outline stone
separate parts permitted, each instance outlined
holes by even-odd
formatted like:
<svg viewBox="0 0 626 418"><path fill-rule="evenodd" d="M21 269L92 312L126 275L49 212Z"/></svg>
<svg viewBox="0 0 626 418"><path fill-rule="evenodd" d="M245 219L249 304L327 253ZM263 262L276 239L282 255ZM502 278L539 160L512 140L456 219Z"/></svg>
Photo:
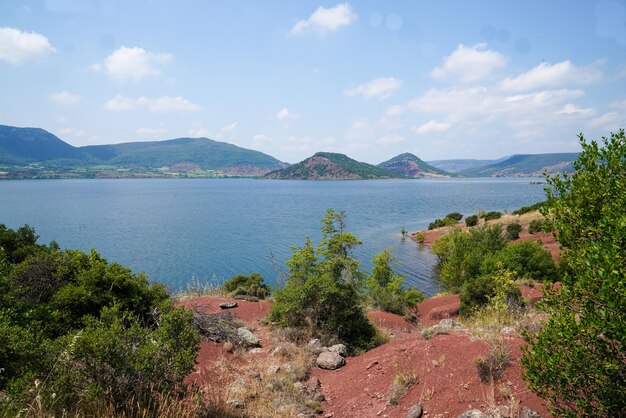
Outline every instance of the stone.
<svg viewBox="0 0 626 418"><path fill-rule="evenodd" d="M254 348L249 351L251 355L252 354L260 354L264 352L263 348L257 348L259 347L255 348Z"/></svg>
<svg viewBox="0 0 626 418"><path fill-rule="evenodd" d="M342 356L334 352L327 351L329 352L324 352L320 353L316 360L317 366L323 369L331 370L335 370L345 365L346 361Z"/></svg>
<svg viewBox="0 0 626 418"><path fill-rule="evenodd" d="M500 331L501 334L504 335L508 335L515 334L516 330L515 327L507 326L508 327L503 327Z"/></svg>
<svg viewBox="0 0 626 418"><path fill-rule="evenodd" d="M454 328L457 327L461 327L462 325L458 322L452 319L446 318L440 320L439 325L443 326L444 327Z"/></svg>
<svg viewBox="0 0 626 418"><path fill-rule="evenodd" d="M379 364L378 360L375 360L373 361L368 365L366 369L368 369L368 370L375 366Z"/></svg>
<svg viewBox="0 0 626 418"><path fill-rule="evenodd" d="M268 367L267 372L268 375L276 374L280 369L280 366L276 365L271 365L273 366Z"/></svg>
<svg viewBox="0 0 626 418"><path fill-rule="evenodd" d="M247 347L256 347L260 346L260 341L258 337L251 331L242 327L237 329L237 334L242 344Z"/></svg>
<svg viewBox="0 0 626 418"><path fill-rule="evenodd" d="M314 393L318 391L321 387L321 383L318 377L313 376L309 378L305 384L309 393Z"/></svg>
<svg viewBox="0 0 626 418"><path fill-rule="evenodd" d="M408 412L406 416L406 418L419 418L422 416L423 412L421 405L417 404L412 407Z"/></svg>
<svg viewBox="0 0 626 418"><path fill-rule="evenodd" d="M320 394L319 392L314 395L313 400L317 402L321 402L325 401L325 397L321 392Z"/></svg>
<svg viewBox="0 0 626 418"><path fill-rule="evenodd" d="M519 416L521 418L542 418L541 415L532 409L527 407L524 407L521 412Z"/></svg>
<svg viewBox="0 0 626 418"><path fill-rule="evenodd" d="M320 339L316 338L309 341L308 346L315 349L322 349L323 345Z"/></svg>
<svg viewBox="0 0 626 418"><path fill-rule="evenodd" d="M236 302L225 302L227 303L222 303L218 306L222 309L230 309L234 308L238 306L238 303Z"/></svg>
<svg viewBox="0 0 626 418"><path fill-rule="evenodd" d="M346 346L342 344L337 344L328 348L328 351L336 353L342 356L342 357L346 357L348 353Z"/></svg>
<svg viewBox="0 0 626 418"><path fill-rule="evenodd" d="M475 409L471 409L464 412L460 415L459 414L458 418L488 418L490 417L486 414L485 414L479 410Z"/></svg>

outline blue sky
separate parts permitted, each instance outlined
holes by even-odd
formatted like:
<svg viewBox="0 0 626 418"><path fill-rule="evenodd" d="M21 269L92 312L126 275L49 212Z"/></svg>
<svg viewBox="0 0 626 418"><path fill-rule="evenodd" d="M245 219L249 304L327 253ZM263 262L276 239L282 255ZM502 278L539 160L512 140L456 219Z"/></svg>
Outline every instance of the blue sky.
<svg viewBox="0 0 626 418"><path fill-rule="evenodd" d="M75 146L82 145L203 136L266 152L284 161L296 162L319 150L343 152L357 159L375 164L403 152L412 152L426 160L452 158L495 158L510 154L577 151L577 132L596 139L626 125L626 1L384 1L323 1L59 0L19 1L3 0L0 5L0 124L43 127Z"/></svg>

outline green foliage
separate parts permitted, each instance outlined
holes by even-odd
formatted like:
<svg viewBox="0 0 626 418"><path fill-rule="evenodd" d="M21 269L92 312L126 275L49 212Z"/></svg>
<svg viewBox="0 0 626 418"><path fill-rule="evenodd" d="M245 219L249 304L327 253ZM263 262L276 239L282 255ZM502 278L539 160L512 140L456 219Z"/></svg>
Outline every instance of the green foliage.
<svg viewBox="0 0 626 418"><path fill-rule="evenodd" d="M291 259L287 261L289 276L283 289L277 290L274 296L275 302L271 307L269 319L279 326L297 328L305 331L311 336L318 336L325 339L337 339L347 344L352 353L371 348L376 345L376 331L365 315L359 294L362 284L364 275L357 260L351 257L351 250L361 242L352 234L345 231L345 215L329 208L322 222L322 240L316 249L308 237L302 247L294 249Z"/></svg>
<svg viewBox="0 0 626 418"><path fill-rule="evenodd" d="M468 227L476 226L478 224L478 220L479 220L477 215L472 215L467 217L466 216L465 222Z"/></svg>
<svg viewBox="0 0 626 418"><path fill-rule="evenodd" d="M518 222L514 222L514 223L509 224L506 226L506 230L507 238L510 240L515 240L519 238L519 233L523 230L522 226Z"/></svg>
<svg viewBox="0 0 626 418"><path fill-rule="evenodd" d="M242 274L234 276L223 284L222 289L234 295L243 295L252 296L263 299L269 296L270 292L270 287L264 283L263 277L258 273L253 273L250 275L244 275Z"/></svg>
<svg viewBox="0 0 626 418"><path fill-rule="evenodd" d="M418 232L413 235L414 240L419 243L424 243L424 242L426 238L424 233Z"/></svg>
<svg viewBox="0 0 626 418"><path fill-rule="evenodd" d="M305 160L280 170L269 173L266 177L282 179L313 179L322 177L327 178L352 178L364 179L393 178L404 177L403 175L397 174L379 167L365 163L357 161L343 154L324 152L319 152Z"/></svg>
<svg viewBox="0 0 626 418"><path fill-rule="evenodd" d="M458 212L453 212L446 215L445 218L449 218L452 219L457 222L461 220L463 218L463 214L462 214Z"/></svg>
<svg viewBox="0 0 626 418"><path fill-rule="evenodd" d="M504 266L515 275L516 279L527 279L540 282L555 282L560 279L560 275L556 266L549 252L543 249L541 245L538 241L529 240L510 244L497 253L493 256L486 259L480 269L484 274L497 268L498 265Z"/></svg>
<svg viewBox="0 0 626 418"><path fill-rule="evenodd" d="M365 293L371 305L377 309L402 315L409 309L416 306L416 304L424 299L422 293L413 288L403 289L404 278L394 272L392 265L394 258L387 249L374 256L372 273L365 281Z"/></svg>
<svg viewBox="0 0 626 418"><path fill-rule="evenodd" d="M442 219L437 219L431 223L429 224L428 229L430 230L446 226L452 226L456 225L457 221L452 218L446 217Z"/></svg>
<svg viewBox="0 0 626 418"><path fill-rule="evenodd" d="M486 221L498 219L500 219L502 215L501 212L497 211L492 211L488 212L484 212L480 214L478 216Z"/></svg>
<svg viewBox="0 0 626 418"><path fill-rule="evenodd" d="M539 210L548 203L546 201L542 201L528 206L524 206L512 212L513 215L520 215Z"/></svg>
<svg viewBox="0 0 626 418"><path fill-rule="evenodd" d="M470 316L480 309L486 309L492 312L503 313L508 310L514 309L523 305L521 293L513 278L513 273L501 267L498 271L474 278L465 283L461 291L460 300L461 298L460 313L463 316Z"/></svg>
<svg viewBox="0 0 626 418"><path fill-rule="evenodd" d="M526 379L537 394L549 400L555 414L567 416L620 416L626 408L626 368L623 363L626 350L626 138L622 130L603 139L602 147L595 141L587 143L581 133L580 142L583 150L575 164L576 172L572 175L559 175L548 178L550 207L542 209L545 215L549 209L557 231L557 239L563 247L568 266L559 289L551 292L544 300L543 309L550 315L541 331L535 335L525 335L531 345L522 358Z"/></svg>
<svg viewBox="0 0 626 418"><path fill-rule="evenodd" d="M191 323L191 313L173 308L171 299L162 285L150 284L145 275L135 274L118 264L108 262L92 250L90 254L71 250L61 251L55 243L45 246L36 243L37 237L32 228L23 227L16 231L0 226L0 389L8 395L0 401L0 415L11 415L21 408L36 401L47 414L84 414L83 405L103 399L122 413L131 397L136 404L145 401L148 409L155 405L149 403L155 396L181 384L184 376L192 369L198 348L198 335Z"/></svg>

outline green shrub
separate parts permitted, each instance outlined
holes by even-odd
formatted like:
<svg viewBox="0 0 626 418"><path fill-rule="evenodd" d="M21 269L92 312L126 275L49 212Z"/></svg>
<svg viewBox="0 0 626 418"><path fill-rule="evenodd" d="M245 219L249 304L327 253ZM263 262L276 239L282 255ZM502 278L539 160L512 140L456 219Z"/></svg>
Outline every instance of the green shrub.
<svg viewBox="0 0 626 418"><path fill-rule="evenodd" d="M520 215L534 211L540 210L544 206L549 202L543 201L528 206L524 206L512 212L513 215Z"/></svg>
<svg viewBox="0 0 626 418"><path fill-rule="evenodd" d="M500 265L513 273L516 279L528 279L533 281L546 282L554 282L559 280L560 276L558 269L553 260L549 252L543 249L541 245L538 241L530 240L511 244L506 247L493 256L486 259L481 268L483 273L488 273L490 265Z"/></svg>
<svg viewBox="0 0 626 418"><path fill-rule="evenodd" d="M269 320L278 326L298 329L303 331L309 336L316 336L326 340L338 340L344 342L352 353L373 348L377 343L376 331L365 314L359 292L362 285L364 275L357 261L350 256L350 250L361 242L352 234L345 231L344 215L329 209L322 221L322 240L316 249L308 237L303 247L294 249L291 259L287 261L289 276L283 289L277 290L274 295L275 302L270 309Z"/></svg>
<svg viewBox="0 0 626 418"><path fill-rule="evenodd" d="M424 233L418 232L413 235L414 240L419 243L424 243L425 239L426 238Z"/></svg>
<svg viewBox="0 0 626 418"><path fill-rule="evenodd" d="M517 222L513 222L515 223L508 224L506 228L506 232L508 240L517 240L519 237L520 232L523 230L522 225Z"/></svg>
<svg viewBox="0 0 626 418"><path fill-rule="evenodd" d="M233 277L224 283L222 287L225 291L230 293L233 295L244 295L256 297L260 299L263 299L269 296L270 292L270 287L264 283L263 277L258 273L253 273L250 275L246 275L240 274Z"/></svg>
<svg viewBox="0 0 626 418"><path fill-rule="evenodd" d="M491 212L487 212L480 214L480 218L482 218L486 221L498 219L500 219L502 214L498 211L489 211Z"/></svg>
<svg viewBox="0 0 626 418"><path fill-rule="evenodd" d="M429 224L428 229L429 230L446 226L446 224L445 220L441 219L436 219L436 220Z"/></svg>
<svg viewBox="0 0 626 418"><path fill-rule="evenodd" d="M457 212L453 212L446 215L445 218L453 219L456 222L460 221L463 217L463 216L461 213Z"/></svg>
<svg viewBox="0 0 626 418"><path fill-rule="evenodd" d="M581 133L580 138L582 152L574 163L575 173L571 175L557 175L547 179L550 187L547 191L550 207L542 209L545 215L549 209L557 231L557 240L564 248L563 253L568 265L559 289L549 292L541 306L549 316L538 333L524 335L529 345L522 357L525 379L533 391L549 402L554 416L582 416L595 417L622 416L626 408L626 368L623 363L626 347L626 136L621 129L617 134L612 133L601 145L594 141L587 143Z"/></svg>
<svg viewBox="0 0 626 418"><path fill-rule="evenodd" d="M487 307L493 311L498 312L515 309L524 305L519 288L513 279L513 274L500 266L500 270L496 271L492 273L476 277L466 282L461 290L460 298L461 302L460 307L460 314L467 317L472 316L477 310Z"/></svg>
<svg viewBox="0 0 626 418"><path fill-rule="evenodd" d="M365 292L368 299L373 307L381 310L402 315L410 308L415 307L417 303L424 299L422 293L413 288L403 289L404 278L395 273L391 264L394 258L387 249L374 256L372 273L365 281Z"/></svg>
<svg viewBox="0 0 626 418"><path fill-rule="evenodd" d="M534 219L530 222L529 226L528 231L530 234L534 234L541 231L542 227L542 220L540 219Z"/></svg>
<svg viewBox="0 0 626 418"><path fill-rule="evenodd" d="M476 215L467 216L465 220L466 226L470 227L474 226L478 224L478 216Z"/></svg>

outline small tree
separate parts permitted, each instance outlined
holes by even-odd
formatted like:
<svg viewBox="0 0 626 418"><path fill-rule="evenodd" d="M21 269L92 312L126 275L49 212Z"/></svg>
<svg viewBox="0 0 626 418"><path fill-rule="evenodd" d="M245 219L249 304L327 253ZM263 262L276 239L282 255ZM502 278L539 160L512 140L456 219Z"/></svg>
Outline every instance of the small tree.
<svg viewBox="0 0 626 418"><path fill-rule="evenodd" d="M581 133L579 139L583 150L574 164L576 170L573 175L557 175L547 179L550 188L546 189L551 208L541 208L544 214L550 211L557 232L555 236L564 249L564 254L569 265L564 274L561 287L549 293L542 305L549 316L542 329L537 335L525 335L530 345L522 357L526 380L536 393L549 400L554 414L569 416L622 416L626 408L626 270L626 138L622 130L603 139L602 147L595 141L587 143Z"/></svg>

